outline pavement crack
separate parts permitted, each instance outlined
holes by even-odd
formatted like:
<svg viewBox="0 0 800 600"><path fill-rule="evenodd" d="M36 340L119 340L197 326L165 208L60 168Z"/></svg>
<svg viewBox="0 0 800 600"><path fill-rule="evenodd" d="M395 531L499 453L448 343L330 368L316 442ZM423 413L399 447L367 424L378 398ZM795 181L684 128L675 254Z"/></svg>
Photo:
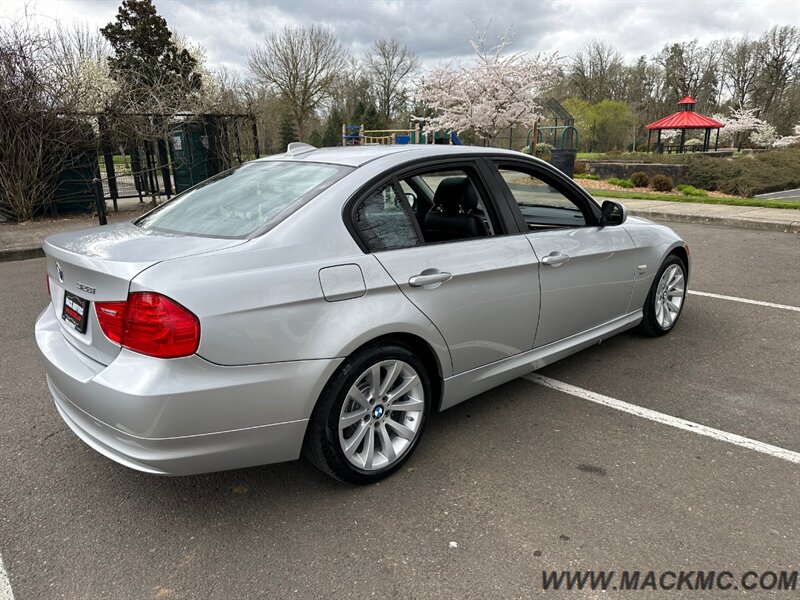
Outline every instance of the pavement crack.
<svg viewBox="0 0 800 600"><path fill-rule="evenodd" d="M42 438L40 445L44 444L45 442L56 435L65 431L67 431L68 427L64 426L48 434Z"/></svg>

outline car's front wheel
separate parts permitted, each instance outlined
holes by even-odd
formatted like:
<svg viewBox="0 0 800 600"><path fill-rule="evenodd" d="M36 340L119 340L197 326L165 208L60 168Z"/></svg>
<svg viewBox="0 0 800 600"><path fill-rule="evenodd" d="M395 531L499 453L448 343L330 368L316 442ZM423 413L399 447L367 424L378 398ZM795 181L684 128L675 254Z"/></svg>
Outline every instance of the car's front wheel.
<svg viewBox="0 0 800 600"><path fill-rule="evenodd" d="M409 350L401 346L389 345L366 348L350 358L325 388L311 417L304 445L304 454L314 465L335 478L354 484L366 484L380 480L396 470L410 456L422 435L430 404L430 381L424 364Z"/></svg>
<svg viewBox="0 0 800 600"><path fill-rule="evenodd" d="M674 328L681 314L684 304L686 293L686 268L682 260L674 254L667 257L657 273L647 297L644 308L644 314L640 329L648 335L657 336L664 335Z"/></svg>

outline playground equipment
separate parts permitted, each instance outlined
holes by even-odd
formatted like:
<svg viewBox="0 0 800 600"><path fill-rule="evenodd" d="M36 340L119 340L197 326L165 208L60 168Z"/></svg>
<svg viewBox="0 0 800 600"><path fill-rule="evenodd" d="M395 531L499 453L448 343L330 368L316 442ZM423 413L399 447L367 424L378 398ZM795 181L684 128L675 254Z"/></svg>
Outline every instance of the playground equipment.
<svg viewBox="0 0 800 600"><path fill-rule="evenodd" d="M560 149L577 148L579 145L579 134L577 129L572 125L564 125L560 126L537 126L528 130L526 141L526 152L530 154L535 154L531 144L533 137L535 131L536 133L536 143L543 143L545 134L553 133L553 144L554 149Z"/></svg>
<svg viewBox="0 0 800 600"><path fill-rule="evenodd" d="M363 145L365 142L365 133L363 124L361 125L352 125L342 124L342 146L352 146Z"/></svg>
<svg viewBox="0 0 800 600"><path fill-rule="evenodd" d="M571 124L539 127L538 122L529 130L526 137L526 146L523 151L532 155L536 155L536 145L543 142L543 131L547 134L552 133L553 147L550 153L550 163L570 177L574 175L574 167L579 141L578 130Z"/></svg>
<svg viewBox="0 0 800 600"><path fill-rule="evenodd" d="M463 145L455 130L443 129L435 130L426 127L426 123L418 119L412 128L400 129L365 130L363 125L356 125L342 124L342 146L371 145L420 144L446 144Z"/></svg>

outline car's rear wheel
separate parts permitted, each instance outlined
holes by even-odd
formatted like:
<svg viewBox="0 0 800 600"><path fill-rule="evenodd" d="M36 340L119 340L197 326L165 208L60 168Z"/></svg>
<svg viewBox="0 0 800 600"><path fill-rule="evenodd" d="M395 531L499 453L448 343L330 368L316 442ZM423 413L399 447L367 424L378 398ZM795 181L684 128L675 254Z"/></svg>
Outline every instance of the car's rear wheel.
<svg viewBox="0 0 800 600"><path fill-rule="evenodd" d="M430 404L430 381L424 364L409 350L400 345L367 347L350 358L325 388L311 418L304 445L304 453L314 465L335 478L354 484L368 484L382 479L397 469L410 456L422 435Z"/></svg>
<svg viewBox="0 0 800 600"><path fill-rule="evenodd" d="M661 266L654 279L644 307L644 314L640 329L646 334L652 336L658 336L666 334L674 328L683 310L686 292L686 268L682 260L677 255L670 255Z"/></svg>

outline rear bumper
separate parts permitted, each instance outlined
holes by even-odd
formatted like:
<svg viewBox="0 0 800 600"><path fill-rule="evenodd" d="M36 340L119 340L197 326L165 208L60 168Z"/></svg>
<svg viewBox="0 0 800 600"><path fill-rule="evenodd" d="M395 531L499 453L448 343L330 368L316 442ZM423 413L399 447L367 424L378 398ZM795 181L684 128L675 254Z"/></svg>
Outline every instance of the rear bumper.
<svg viewBox="0 0 800 600"><path fill-rule="evenodd" d="M296 459L299 455L308 418L324 385L342 359L303 361L231 367L215 365L195 356L170 360L155 359L124 350L108 366L97 362L80 352L65 339L53 307L49 306L36 321L36 340L44 360L49 388L59 414L78 437L101 454L131 468L151 473L180 475L223 470Z"/></svg>

